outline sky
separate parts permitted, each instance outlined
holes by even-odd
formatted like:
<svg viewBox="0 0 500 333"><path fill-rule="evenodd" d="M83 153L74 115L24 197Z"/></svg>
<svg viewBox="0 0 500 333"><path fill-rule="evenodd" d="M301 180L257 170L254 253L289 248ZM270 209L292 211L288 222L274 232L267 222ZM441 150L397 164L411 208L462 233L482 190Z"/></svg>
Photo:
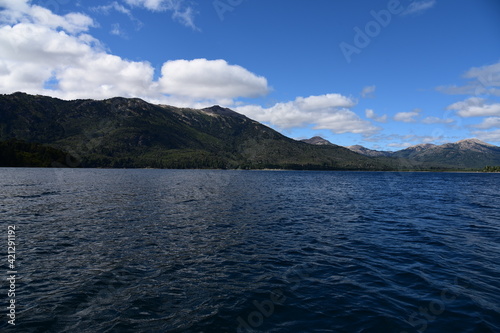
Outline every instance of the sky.
<svg viewBox="0 0 500 333"><path fill-rule="evenodd" d="M500 146L500 1L495 0L100 0L0 0L0 93L7 94L19 91L68 99L104 99L118 96L142 98L150 103L199 108L217 105L228 107L295 139L320 136L340 146L359 145L378 150L396 150L422 143L439 144L474 138Z"/></svg>

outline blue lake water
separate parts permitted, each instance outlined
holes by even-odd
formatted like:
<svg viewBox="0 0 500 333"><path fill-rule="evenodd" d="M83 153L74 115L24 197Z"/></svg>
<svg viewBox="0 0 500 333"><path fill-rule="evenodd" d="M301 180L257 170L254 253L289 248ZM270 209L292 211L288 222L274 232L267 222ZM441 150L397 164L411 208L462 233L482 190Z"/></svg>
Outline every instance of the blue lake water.
<svg viewBox="0 0 500 333"><path fill-rule="evenodd" d="M235 332L500 332L500 174L443 173L156 170L42 169L2 169L0 173L0 219L4 236L2 274L7 279L7 227L16 226L16 327L8 324L8 283L1 284L1 332Z"/></svg>

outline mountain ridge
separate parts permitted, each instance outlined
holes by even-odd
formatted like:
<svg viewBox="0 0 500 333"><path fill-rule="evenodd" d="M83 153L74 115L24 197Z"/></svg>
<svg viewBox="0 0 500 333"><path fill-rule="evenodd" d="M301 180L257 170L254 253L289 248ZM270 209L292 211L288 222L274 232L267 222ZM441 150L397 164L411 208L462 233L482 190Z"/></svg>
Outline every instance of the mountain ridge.
<svg viewBox="0 0 500 333"><path fill-rule="evenodd" d="M0 95L0 142L14 139L50 147L66 152L70 156L68 166L96 167L211 168L261 169L266 168L326 170L376 170L393 168L382 161L376 161L339 146L317 147L291 139L262 124L232 110L218 106L201 109L181 108L165 105L150 104L140 99L119 97L102 100L79 100L67 101L45 96L16 93L9 95Z"/></svg>
<svg viewBox="0 0 500 333"><path fill-rule="evenodd" d="M202 109L182 108L166 105L156 105L137 98L118 97L102 100L81 99L68 101L55 98L18 92L10 95L0 95L0 157L0 166L31 165L35 164L44 165L52 158L56 166L85 167L174 168L262 169L267 168L321 170L454 170L477 169L500 164L500 147L488 144L476 139L467 139L438 146L430 144L417 145L395 152L374 151L361 146L342 147L320 137L297 141L287 137L269 127L230 109L216 105ZM60 163L61 154L66 154L66 163ZM9 145L18 147L12 150Z"/></svg>
<svg viewBox="0 0 500 333"><path fill-rule="evenodd" d="M446 143L439 145L427 143L414 145L404 149L396 151L378 151L369 149L359 145L345 147L355 152L371 157L382 156L399 159L405 159L411 161L416 164L431 164L443 168L451 168L472 169L483 168L487 166L500 165L500 147L484 142L476 138L469 138L450 143Z"/></svg>
<svg viewBox="0 0 500 333"><path fill-rule="evenodd" d="M463 139L456 142L450 142L439 145L427 143L418 144L396 151L381 151L370 149L360 145L345 146L345 148L366 156L386 156L407 157L410 155L415 155L419 153L426 153L437 150L458 148L464 150L468 150L478 152L486 152L490 149L498 150L500 147L485 142L476 138L469 138L467 139ZM310 139L304 139L300 141L312 144L316 144L320 141L322 145L327 144L334 144L319 136L316 136Z"/></svg>

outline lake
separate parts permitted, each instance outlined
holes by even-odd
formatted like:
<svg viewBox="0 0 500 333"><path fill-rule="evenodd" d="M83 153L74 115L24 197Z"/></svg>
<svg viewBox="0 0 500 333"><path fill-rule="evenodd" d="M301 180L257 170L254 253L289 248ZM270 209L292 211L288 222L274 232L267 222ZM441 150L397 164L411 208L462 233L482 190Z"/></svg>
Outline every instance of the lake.
<svg viewBox="0 0 500 333"><path fill-rule="evenodd" d="M336 172L281 171L161 170L46 169L0 168L0 216L4 241L2 273L4 282L15 271L15 296L9 297L9 282L3 283L1 291L2 311L0 332L277 332L500 332L500 174L458 173ZM10 268L7 259L8 226L15 227L15 260ZM9 322L9 301L15 300L15 329Z"/></svg>

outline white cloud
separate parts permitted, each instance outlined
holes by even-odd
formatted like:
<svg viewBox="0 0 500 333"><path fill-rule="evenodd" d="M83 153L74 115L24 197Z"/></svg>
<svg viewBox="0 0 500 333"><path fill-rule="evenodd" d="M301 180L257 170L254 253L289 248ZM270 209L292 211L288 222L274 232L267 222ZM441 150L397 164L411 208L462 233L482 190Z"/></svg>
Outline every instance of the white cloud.
<svg viewBox="0 0 500 333"><path fill-rule="evenodd" d="M6 8L6 9L19 12L25 11L28 7L28 2L31 0L0 0L0 7Z"/></svg>
<svg viewBox="0 0 500 333"><path fill-rule="evenodd" d="M85 34L76 36L38 24L26 23L20 23L13 26L4 26L0 28L0 52L2 56L0 66L3 70L0 81L0 90L4 92L23 91L57 96L63 98L105 98L115 96L145 96L151 91L153 84L153 74L154 70L149 63L128 61L102 51L94 39L90 36ZM49 81L56 82L55 90L49 91L43 87Z"/></svg>
<svg viewBox="0 0 500 333"><path fill-rule="evenodd" d="M375 121L378 122L384 123L387 122L387 115L379 116L378 117L374 110L370 109L366 109L365 112L366 117Z"/></svg>
<svg viewBox="0 0 500 333"><path fill-rule="evenodd" d="M366 109L365 112L366 117L370 119L374 119L376 116L375 112L373 111L375 110L370 109Z"/></svg>
<svg viewBox="0 0 500 333"><path fill-rule="evenodd" d="M398 113L394 116L394 120L397 121L408 123L416 122L416 120L414 118L420 115L421 110L419 109L414 109L413 111L409 112L402 112Z"/></svg>
<svg viewBox="0 0 500 333"><path fill-rule="evenodd" d="M379 135L364 139L365 141L376 142L388 142L387 147L401 148L405 148L416 145L421 144L439 144L457 141L455 137L448 137L444 136L444 133L437 133L433 135L423 135L409 134L403 135L397 134L383 135Z"/></svg>
<svg viewBox="0 0 500 333"><path fill-rule="evenodd" d="M483 95L500 96L500 88L488 87L483 85L478 82L474 82L467 85L461 86L454 85L448 86L441 86L436 88L437 91L440 92L451 95L472 95L476 96Z"/></svg>
<svg viewBox="0 0 500 333"><path fill-rule="evenodd" d="M497 130L489 131L477 131L471 133L474 135L480 140L487 142L500 142L500 129L495 129Z"/></svg>
<svg viewBox="0 0 500 333"><path fill-rule="evenodd" d="M500 62L496 63L496 64L479 67L475 67L468 70L464 75L465 78L473 80L470 86L474 88L474 95L489 95L500 96Z"/></svg>
<svg viewBox="0 0 500 333"><path fill-rule="evenodd" d="M38 6L31 6L24 2L10 2L0 0L2 5L11 6L0 11L0 19L4 23L0 27L0 93L11 93L17 91L54 96L65 99L86 98L100 99L118 96L142 98L159 103L178 102L177 106L206 106L215 101L221 104L231 105L237 97L261 96L268 92L267 80L250 72L242 67L228 64L223 60L209 60L203 59L170 61L164 64L162 71L163 76L154 81L154 68L147 61L132 61L110 54L104 50L99 41L84 32L95 23L91 19L81 14L71 13L64 16L60 16ZM120 25L113 26L114 33L121 33Z"/></svg>
<svg viewBox="0 0 500 333"><path fill-rule="evenodd" d="M240 112L258 121L269 123L280 128L291 128L303 126L312 125L314 129L327 129L339 134L344 133L354 133L366 135L371 135L380 130L369 122L363 120L348 108L352 107L357 104L353 99L339 94L328 94L319 96L299 97L293 101L282 103L278 103L269 108L265 108L255 105L250 105L237 107L236 111Z"/></svg>
<svg viewBox="0 0 500 333"><path fill-rule="evenodd" d="M193 8L191 7L187 7L181 10L174 10L174 12L172 16L177 19L183 24L188 27L192 28L194 30L200 30L195 24L194 20L195 12Z"/></svg>
<svg viewBox="0 0 500 333"><path fill-rule="evenodd" d="M121 4L116 1L113 1L113 2L107 5L103 5L90 8L94 11L99 12L105 14L110 14L108 13L112 10L119 12L128 16L132 16L132 12Z"/></svg>
<svg viewBox="0 0 500 333"><path fill-rule="evenodd" d="M119 23L114 23L116 24L112 24L112 30L111 28L110 34L118 36L125 36L125 34L122 30Z"/></svg>
<svg viewBox="0 0 500 333"><path fill-rule="evenodd" d="M412 2L402 14L404 15L408 15L412 14L414 15L421 14L427 10L431 8L436 4L436 0L424 0L422 1L416 1Z"/></svg>
<svg viewBox="0 0 500 333"><path fill-rule="evenodd" d="M40 7L36 6L32 6L30 15L34 18L33 22L39 24L55 29L59 27L70 33L77 33L88 30L94 24L92 19L84 14L76 13L69 13L64 16L60 16L53 14L50 10Z"/></svg>
<svg viewBox="0 0 500 333"><path fill-rule="evenodd" d="M86 98L89 91L97 88L96 94L101 94L100 98L105 98L111 96L124 96L128 97L146 95L151 92L154 92L154 83L152 82L154 70L149 63L143 62L133 62L125 60L113 55L98 53L88 53L82 60L81 66L76 66L62 71L58 76L60 89L64 91L70 92L72 98Z"/></svg>
<svg viewBox="0 0 500 333"><path fill-rule="evenodd" d="M395 148L403 148L401 149L407 148L411 146L412 146L412 144L407 142L403 142L405 143L391 143L387 144L388 147Z"/></svg>
<svg viewBox="0 0 500 333"><path fill-rule="evenodd" d="M29 5L27 1L10 1L2 0L0 3L0 8L4 7L0 14L0 23L7 24L7 25L19 23L30 23L44 26L48 28L55 29L60 28L71 34L87 31L91 27L95 25L92 18L80 13L70 13L63 16L54 14L48 9L35 5Z"/></svg>
<svg viewBox="0 0 500 333"><path fill-rule="evenodd" d="M161 71L160 87L163 93L184 96L189 96L193 98L202 99L248 97L255 97L264 95L268 93L269 89L265 78L252 73L240 66L234 65L230 65L224 60L194 59L196 60L179 60L169 61L164 64Z"/></svg>
<svg viewBox="0 0 500 333"><path fill-rule="evenodd" d="M362 98L373 98L376 88L376 86L374 85L370 86L368 86L364 87L361 93Z"/></svg>
<svg viewBox="0 0 500 333"><path fill-rule="evenodd" d="M132 11L116 1L114 1L107 5L103 5L90 8L93 11L100 14L109 15L111 11L115 11L123 14L127 16L135 25L136 29L140 29L143 25L143 23L133 15ZM120 28L120 33L116 33L117 29L113 26L112 34L119 35L124 35ZM118 26L118 23L114 24Z"/></svg>
<svg viewBox="0 0 500 333"><path fill-rule="evenodd" d="M473 125L472 127L483 129L500 128L500 117L490 117L485 119L484 119L482 123L477 125Z"/></svg>
<svg viewBox="0 0 500 333"><path fill-rule="evenodd" d="M166 12L164 11L172 12L172 18L177 20L184 25L193 29L194 30L200 30L196 27L195 20L196 11L192 7L184 4L184 0L125 0L126 4L133 7L139 7L147 9L154 12ZM106 5L102 5L90 8L95 12L108 15L111 10L119 12L128 16L135 24L137 28L141 28L144 24L134 16L130 8L126 7L117 1L114 1Z"/></svg>
<svg viewBox="0 0 500 333"><path fill-rule="evenodd" d="M447 86L441 86L435 87L436 91L446 94L453 95L469 95L474 94L474 91L475 87L470 85L462 86L453 85L449 85Z"/></svg>
<svg viewBox="0 0 500 333"><path fill-rule="evenodd" d="M456 120L454 120L450 118L444 118L432 117L428 117L421 121L425 124L449 124L454 122Z"/></svg>
<svg viewBox="0 0 500 333"><path fill-rule="evenodd" d="M125 0L126 3L132 6L142 7L155 12L160 11L168 11L172 12L172 17L179 20L182 24L195 30L198 30L194 22L195 10L191 6L185 5L185 0Z"/></svg>
<svg viewBox="0 0 500 333"><path fill-rule="evenodd" d="M373 135L381 129L374 126L370 123L366 121L361 120L355 113L349 110L343 109L330 115L323 117L317 121L314 129L326 129L330 130L335 133L339 134L346 133L351 133L369 135Z"/></svg>
<svg viewBox="0 0 500 333"><path fill-rule="evenodd" d="M352 99L348 97L338 94L325 94L327 95L314 96L310 96L306 98L298 97L295 101L296 105L301 109L307 111L315 112L335 108L349 108L355 106L356 102Z"/></svg>
<svg viewBox="0 0 500 333"><path fill-rule="evenodd" d="M500 62L497 63L480 67L474 67L465 72L466 73L462 76L470 81L465 85L461 86L454 85L437 87L436 90L447 94L458 95L475 95L473 96L485 95L500 96Z"/></svg>
<svg viewBox="0 0 500 333"><path fill-rule="evenodd" d="M453 104L447 107L448 110L456 110L458 115L462 117L471 117L494 116L500 116L500 103L490 104L486 104L486 100L482 98L474 97L470 98Z"/></svg>
<svg viewBox="0 0 500 333"><path fill-rule="evenodd" d="M171 3L173 1L155 0L124 0L129 4L135 6L141 6L153 11L161 11L167 9L164 7L170 7L169 2Z"/></svg>
<svg viewBox="0 0 500 333"><path fill-rule="evenodd" d="M494 64L480 67L474 67L468 70L464 75L465 78L476 79L486 85L500 86L500 62Z"/></svg>

